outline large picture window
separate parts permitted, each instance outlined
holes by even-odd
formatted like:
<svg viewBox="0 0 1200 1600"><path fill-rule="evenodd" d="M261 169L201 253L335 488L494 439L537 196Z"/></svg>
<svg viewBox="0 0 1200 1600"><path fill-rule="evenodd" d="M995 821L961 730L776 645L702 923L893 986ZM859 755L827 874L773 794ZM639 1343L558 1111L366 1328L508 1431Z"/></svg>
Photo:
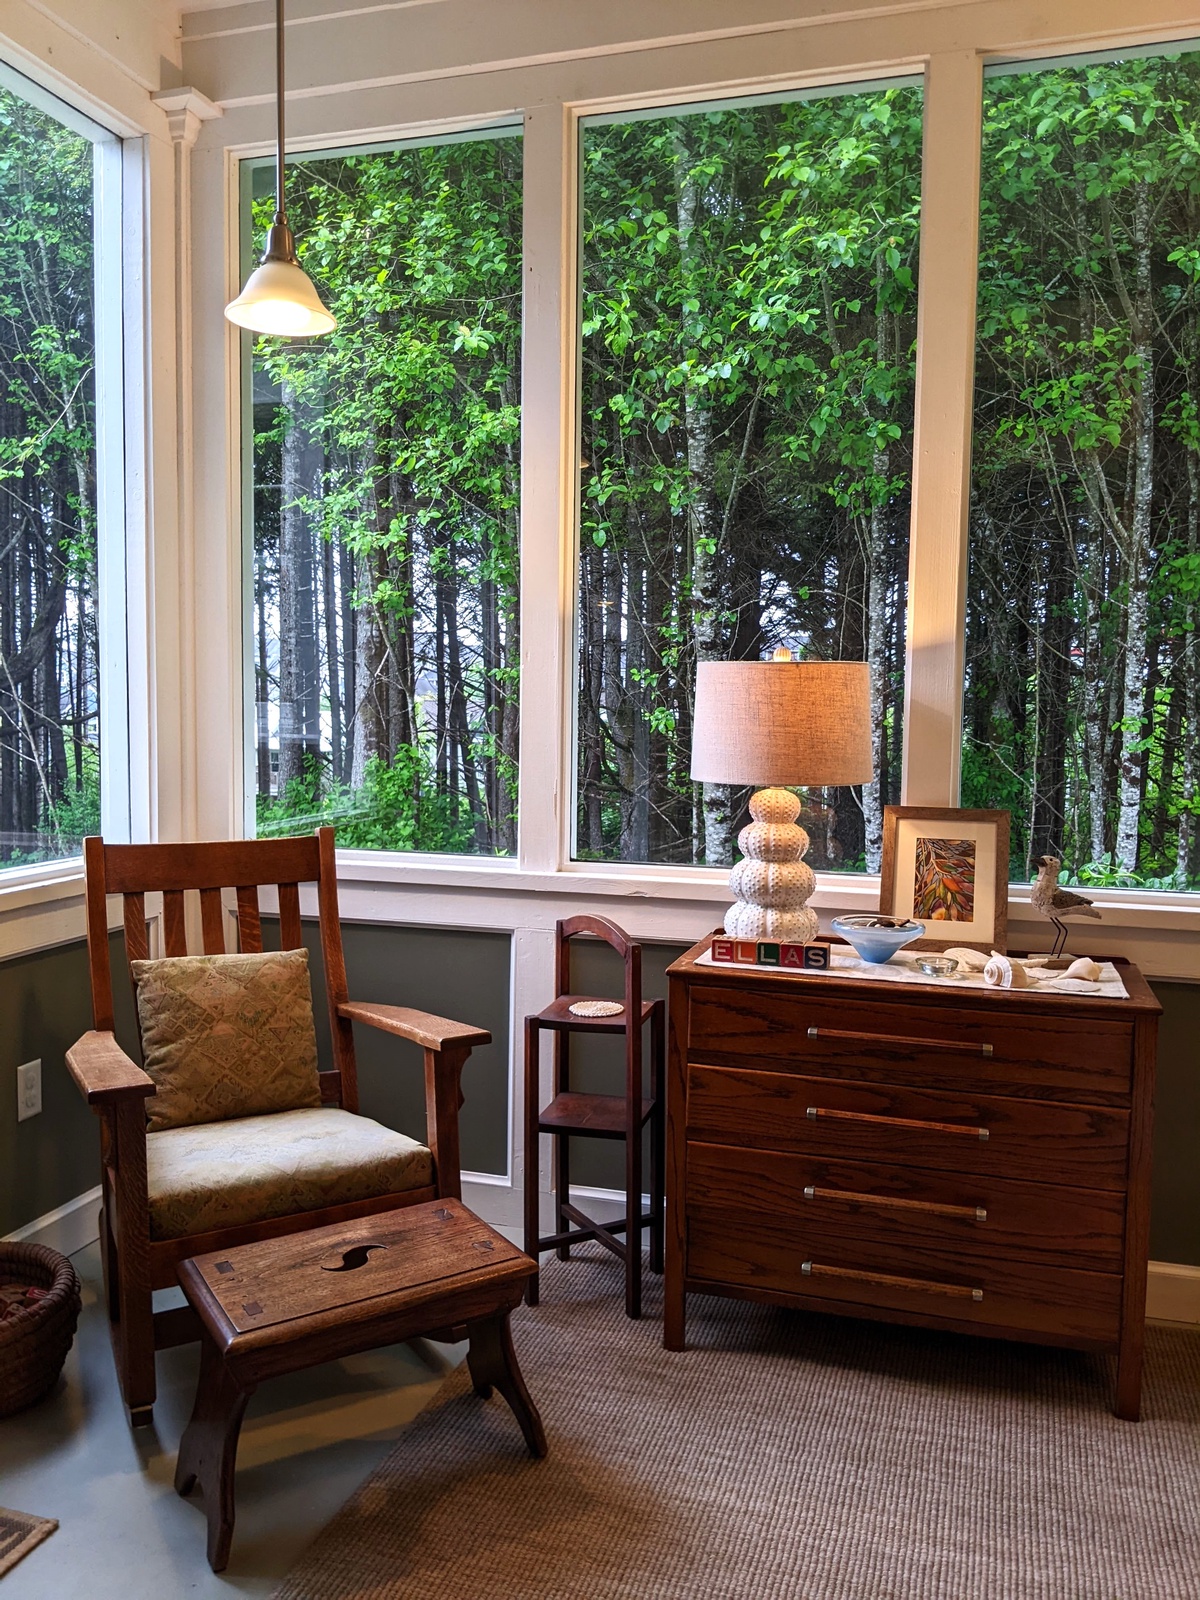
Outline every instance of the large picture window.
<svg viewBox="0 0 1200 1600"><path fill-rule="evenodd" d="M808 792L803 813L813 866L845 871L878 870L884 804L899 799L921 157L922 90L906 83L797 99L588 121L583 132L581 515L578 618L576 855L585 860L728 864L732 859L746 794L689 780L691 706L697 661L757 657L782 644L802 656L870 661L877 780L861 789Z"/></svg>
<svg viewBox="0 0 1200 1600"><path fill-rule="evenodd" d="M1052 66L995 76L986 83L962 804L1007 807L1013 816L1012 872L1028 880L1039 856L1053 853L1083 882L1185 888L1200 882L1197 611L1200 595L1200 54L1185 53Z"/></svg>
<svg viewBox="0 0 1200 1600"><path fill-rule="evenodd" d="M83 835L100 831L100 657L98 620L95 269L95 145L44 108L47 95L22 95L15 73L0 72L0 869L78 854Z"/></svg>
<svg viewBox="0 0 1200 1600"><path fill-rule="evenodd" d="M507 855L515 853L519 661L518 613L519 405L521 301L521 141L505 131L432 144L298 158L289 162L288 207L305 263L340 325L332 336L312 343L260 338L253 354L253 653L257 827L260 834L291 833L327 820L346 847ZM259 238L274 207L272 168L253 164L247 219Z"/></svg>

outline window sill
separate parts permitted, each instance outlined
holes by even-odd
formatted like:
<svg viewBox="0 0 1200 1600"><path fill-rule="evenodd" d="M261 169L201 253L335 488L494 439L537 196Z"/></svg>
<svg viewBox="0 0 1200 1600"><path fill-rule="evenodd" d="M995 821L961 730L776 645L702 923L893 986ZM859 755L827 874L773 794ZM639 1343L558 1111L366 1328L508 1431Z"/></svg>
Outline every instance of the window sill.
<svg viewBox="0 0 1200 1600"><path fill-rule="evenodd" d="M573 863L559 871L525 870L516 861L394 855L364 851L337 852L343 916L355 920L511 931L519 927L546 926L589 903L624 920L637 936L662 942L690 942L717 925L730 898L724 869ZM1128 954L1149 976L1200 983L1200 894L1139 890L1099 889L1088 891L1103 919L1069 923L1071 946L1083 952ZM77 858L14 869L0 874L0 961L85 938L82 860ZM875 876L821 873L811 902L826 926L831 915L877 908L880 882ZM1010 942L1019 948L1049 946L1047 922L1031 908L1028 888L1017 885L1009 895Z"/></svg>

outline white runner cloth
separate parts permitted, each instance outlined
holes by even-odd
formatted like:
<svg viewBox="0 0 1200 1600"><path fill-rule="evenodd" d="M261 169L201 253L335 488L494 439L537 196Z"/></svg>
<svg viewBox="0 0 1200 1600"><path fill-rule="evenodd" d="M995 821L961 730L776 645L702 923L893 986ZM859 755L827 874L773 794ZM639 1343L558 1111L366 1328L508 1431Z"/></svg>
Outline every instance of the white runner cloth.
<svg viewBox="0 0 1200 1600"><path fill-rule="evenodd" d="M978 989L988 989L981 972L968 972L960 965L958 972L948 978L922 974L915 965L919 954L929 955L937 952L902 950L882 965L863 962L850 947L832 946L832 970L837 976L876 982L926 985ZM1126 999L1127 991L1115 966L1110 962L1099 962L1100 978L1095 983L1047 975L1030 984L1030 988L1010 991L1035 997L1040 993L1064 993L1093 997ZM820 971L795 969L744 963L715 962L708 950L697 958L697 964L728 970L758 971L787 976L800 981L822 975ZM1023 963L1032 981L1039 974L1038 957L1032 957Z"/></svg>

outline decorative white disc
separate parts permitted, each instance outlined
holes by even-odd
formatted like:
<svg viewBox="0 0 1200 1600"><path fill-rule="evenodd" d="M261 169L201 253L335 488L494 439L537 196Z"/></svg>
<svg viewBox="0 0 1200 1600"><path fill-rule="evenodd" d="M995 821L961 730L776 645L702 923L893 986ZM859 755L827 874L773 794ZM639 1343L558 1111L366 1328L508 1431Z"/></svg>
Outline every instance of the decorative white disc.
<svg viewBox="0 0 1200 1600"><path fill-rule="evenodd" d="M618 1015L624 1010L623 1005L619 1002L603 1000L584 1000L573 1003L569 1008L570 1013L583 1017L605 1017Z"/></svg>

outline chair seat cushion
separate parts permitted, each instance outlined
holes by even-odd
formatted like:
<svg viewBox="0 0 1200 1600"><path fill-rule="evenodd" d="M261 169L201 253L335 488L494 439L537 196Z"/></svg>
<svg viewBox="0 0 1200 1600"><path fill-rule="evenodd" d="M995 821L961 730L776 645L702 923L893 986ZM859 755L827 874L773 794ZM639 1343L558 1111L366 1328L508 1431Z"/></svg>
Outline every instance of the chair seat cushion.
<svg viewBox="0 0 1200 1600"><path fill-rule="evenodd" d="M373 1121L331 1106L165 1129L147 1134L147 1162L151 1238L158 1240L176 1238L420 1188L433 1182L430 1149Z"/></svg>

